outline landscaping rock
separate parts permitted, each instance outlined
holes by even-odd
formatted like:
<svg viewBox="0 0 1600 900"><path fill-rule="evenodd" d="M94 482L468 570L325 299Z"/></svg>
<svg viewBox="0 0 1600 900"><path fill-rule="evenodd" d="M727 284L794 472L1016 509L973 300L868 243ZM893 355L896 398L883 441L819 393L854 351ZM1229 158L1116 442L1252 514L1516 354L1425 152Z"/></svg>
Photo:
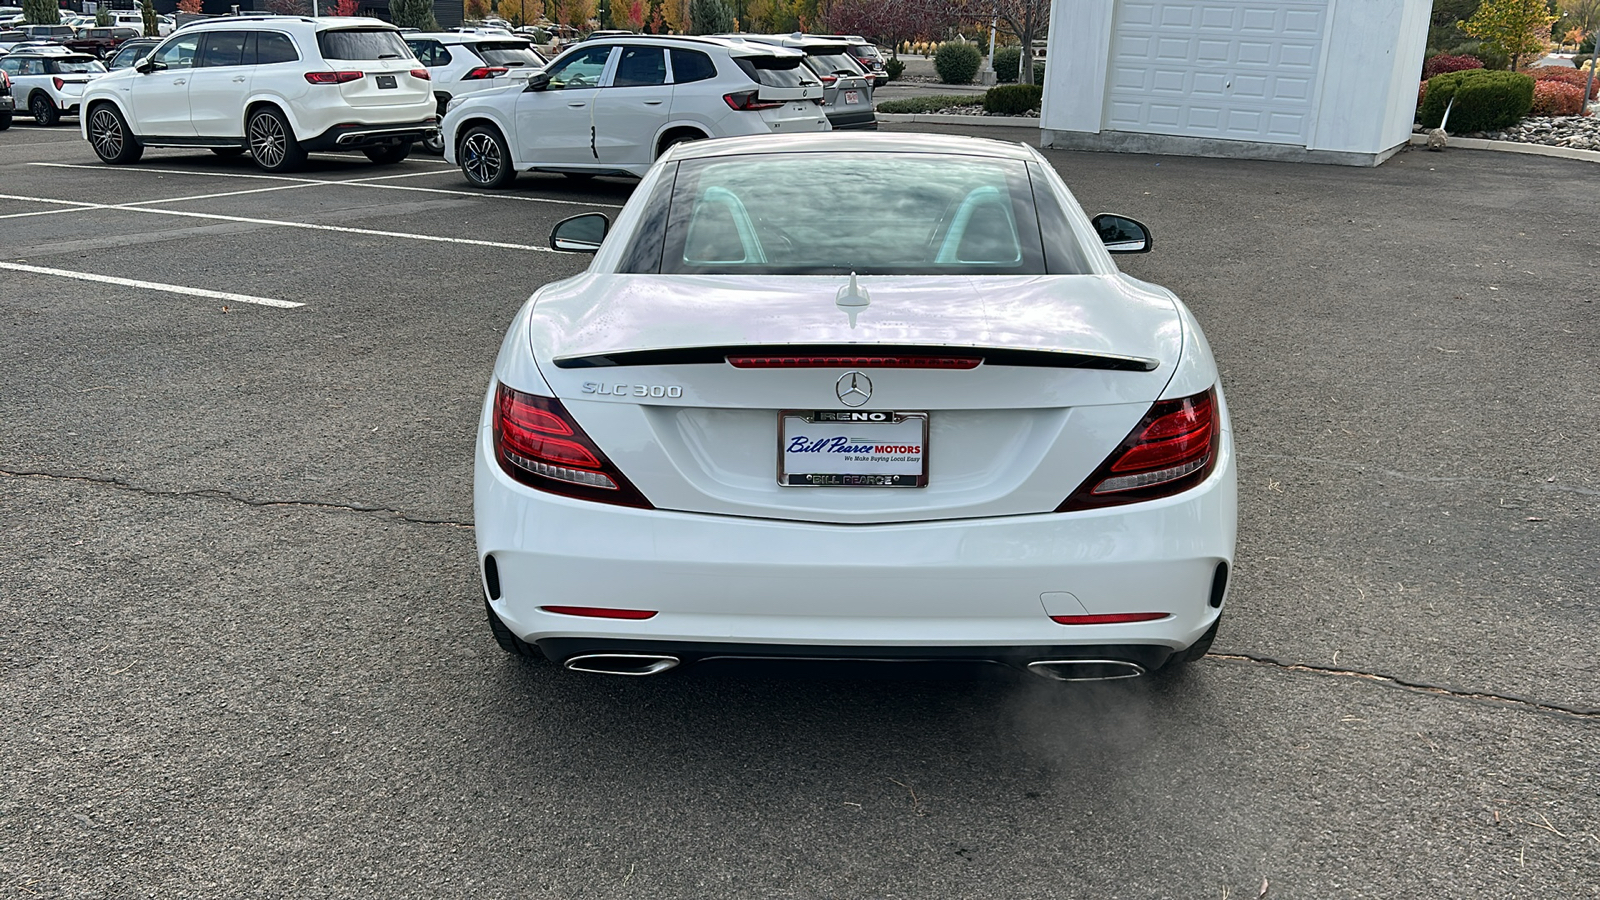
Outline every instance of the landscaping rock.
<svg viewBox="0 0 1600 900"><path fill-rule="evenodd" d="M1498 131L1477 133L1468 136L1478 138L1536 144L1586 150L1600 150L1600 117L1567 116L1563 117L1530 117L1509 128Z"/></svg>

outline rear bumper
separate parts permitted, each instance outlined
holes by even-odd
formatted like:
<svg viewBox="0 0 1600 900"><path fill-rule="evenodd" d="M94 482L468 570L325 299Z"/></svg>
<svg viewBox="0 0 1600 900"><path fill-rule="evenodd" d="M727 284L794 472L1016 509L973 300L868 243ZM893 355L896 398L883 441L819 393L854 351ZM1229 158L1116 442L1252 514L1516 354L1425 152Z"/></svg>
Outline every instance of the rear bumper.
<svg viewBox="0 0 1600 900"><path fill-rule="evenodd" d="M356 150L379 146L422 142L429 134L438 132L438 121L435 116L425 120L405 123L375 125L351 124L334 126L321 134L301 142L305 149L316 151L345 150Z"/></svg>
<svg viewBox="0 0 1600 900"><path fill-rule="evenodd" d="M826 524L623 508L542 493L510 480L493 460L489 436L479 433L474 511L481 577L486 556L494 556L495 583L481 579L496 613L516 635L560 659L578 652L685 650L688 654L879 659L888 654L1000 661L1104 655L1106 647L1124 648L1118 659L1142 652L1153 667L1200 638L1219 616L1224 595L1212 591L1220 562L1232 565L1236 525L1235 471L1230 439L1224 439L1218 468L1206 482L1174 498L1095 511L863 526ZM1168 613L1162 620L1125 624L1059 625L1050 616L1154 611ZM653 610L647 619L604 619L548 612L544 605Z"/></svg>
<svg viewBox="0 0 1600 900"><path fill-rule="evenodd" d="M869 109L865 112L829 113L828 119L833 130L877 130L878 126L875 111Z"/></svg>

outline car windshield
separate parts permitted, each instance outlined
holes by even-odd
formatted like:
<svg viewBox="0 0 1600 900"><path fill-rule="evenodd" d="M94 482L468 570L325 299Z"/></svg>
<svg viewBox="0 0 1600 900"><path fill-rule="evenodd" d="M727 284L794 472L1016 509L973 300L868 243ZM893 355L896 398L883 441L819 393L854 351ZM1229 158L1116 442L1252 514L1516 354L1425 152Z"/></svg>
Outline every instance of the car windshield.
<svg viewBox="0 0 1600 900"><path fill-rule="evenodd" d="M751 155L729 159L690 160L681 164L671 195L660 271L665 274L848 274L1044 274L1046 270L1035 203L1026 166L1022 161L972 156L835 152Z"/></svg>
<svg viewBox="0 0 1600 900"><path fill-rule="evenodd" d="M77 58L64 58L50 61L49 68L52 74L71 74L102 73L106 71L105 67L99 60L83 57Z"/></svg>
<svg viewBox="0 0 1600 900"><path fill-rule="evenodd" d="M325 59L356 60L399 59L412 58L412 53L396 31L385 29L339 29L320 32L317 37L319 49Z"/></svg>
<svg viewBox="0 0 1600 900"><path fill-rule="evenodd" d="M514 67L538 67L544 65L545 61L526 41L496 41L492 42L480 42L474 45L470 45L472 50L488 65Z"/></svg>

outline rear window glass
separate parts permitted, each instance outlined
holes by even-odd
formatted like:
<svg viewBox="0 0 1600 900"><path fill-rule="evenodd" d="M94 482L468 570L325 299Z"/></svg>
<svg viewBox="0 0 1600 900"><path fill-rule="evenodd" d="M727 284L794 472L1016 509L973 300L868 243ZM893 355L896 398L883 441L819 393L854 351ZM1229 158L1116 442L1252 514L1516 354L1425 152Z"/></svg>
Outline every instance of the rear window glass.
<svg viewBox="0 0 1600 900"><path fill-rule="evenodd" d="M813 69L821 74L838 75L858 75L862 73L860 66L847 54L841 51L837 53L810 55L808 59Z"/></svg>
<svg viewBox="0 0 1600 900"><path fill-rule="evenodd" d="M801 57L750 56L752 57L736 57L735 62L744 73L759 85L778 88L799 86L803 84L817 84L816 79L806 67L801 64Z"/></svg>
<svg viewBox="0 0 1600 900"><path fill-rule="evenodd" d="M48 60L48 71L52 74L69 74L102 73L106 71L104 65L98 60L90 58L79 57Z"/></svg>
<svg viewBox="0 0 1600 900"><path fill-rule="evenodd" d="M325 59L355 60L400 59L411 58L412 54L397 32L385 29L341 29L320 32L317 37L319 49Z"/></svg>
<svg viewBox="0 0 1600 900"><path fill-rule="evenodd" d="M256 65L262 65L292 62L299 60L298 53L290 37L284 34L273 32L258 32L256 46Z"/></svg>
<svg viewBox="0 0 1600 900"><path fill-rule="evenodd" d="M713 60L706 54L698 51L673 48L670 52L674 83L682 84L715 78L717 73Z"/></svg>
<svg viewBox="0 0 1600 900"><path fill-rule="evenodd" d="M671 198L660 269L663 274L1042 274L1046 271L1032 187L1023 161L925 154L808 153L755 155L735 159L687 161L680 166ZM838 210L852 209L850 228L839 228Z"/></svg>
<svg viewBox="0 0 1600 900"><path fill-rule="evenodd" d="M470 46L485 63L495 66L516 67L541 67L545 61L526 41L498 41L496 42L481 42Z"/></svg>

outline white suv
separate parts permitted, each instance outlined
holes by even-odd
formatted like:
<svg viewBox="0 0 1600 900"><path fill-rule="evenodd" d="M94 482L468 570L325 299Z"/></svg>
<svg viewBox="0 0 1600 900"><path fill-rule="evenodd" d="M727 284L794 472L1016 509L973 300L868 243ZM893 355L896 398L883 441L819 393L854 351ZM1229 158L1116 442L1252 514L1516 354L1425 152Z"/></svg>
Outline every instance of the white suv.
<svg viewBox="0 0 1600 900"><path fill-rule="evenodd" d="M186 27L160 43L138 66L114 72L93 82L83 96L82 132L103 161L115 164L137 161L145 147L206 147L223 156L249 151L260 168L274 173L298 168L308 151L360 150L376 163L399 162L438 125L428 72L412 55L394 26L367 18L264 16L211 20Z"/></svg>
<svg viewBox="0 0 1600 900"><path fill-rule="evenodd" d="M430 74L439 115L443 116L447 105L454 97L505 86L515 81L524 86L528 77L545 66L546 62L528 39L504 32L492 33L449 32L423 33L406 32L404 41ZM443 143L436 140L424 144L432 153L443 153Z"/></svg>
<svg viewBox="0 0 1600 900"><path fill-rule="evenodd" d="M804 64L802 52L782 47L708 37L636 36L603 38L576 45L522 84L452 100L441 128L447 161L458 164L469 181L481 187L503 187L520 171L556 172L580 178L606 174L642 176L658 155L676 143L704 138L827 131L831 128L822 106L823 86Z"/></svg>

